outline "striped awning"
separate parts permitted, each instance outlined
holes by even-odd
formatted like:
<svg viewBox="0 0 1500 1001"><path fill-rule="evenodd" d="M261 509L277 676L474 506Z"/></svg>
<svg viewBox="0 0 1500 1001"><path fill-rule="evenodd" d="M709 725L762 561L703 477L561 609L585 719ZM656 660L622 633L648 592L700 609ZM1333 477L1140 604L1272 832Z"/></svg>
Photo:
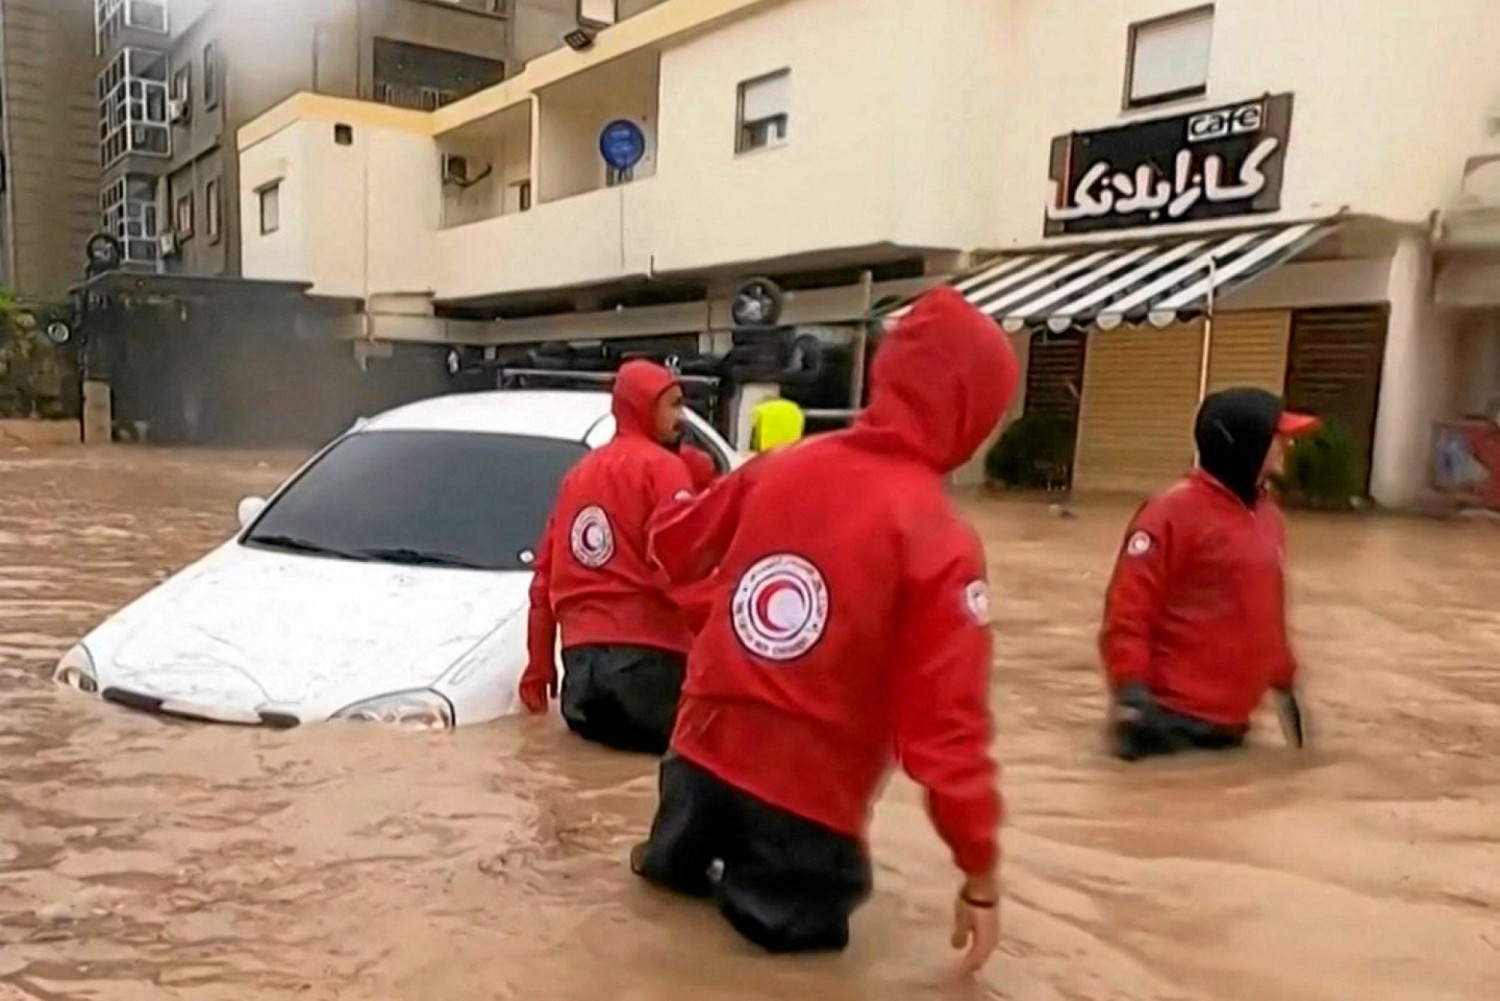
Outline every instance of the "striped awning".
<svg viewBox="0 0 1500 1001"><path fill-rule="evenodd" d="M997 320L1008 331L1045 327L1057 332L1096 324L1106 330L1128 323L1167 326L1205 313L1213 302L1312 246L1331 232L1334 225L1325 221L1179 238L1138 246L1021 252L999 258L952 284L972 303ZM896 319L910 308L909 303L890 314Z"/></svg>

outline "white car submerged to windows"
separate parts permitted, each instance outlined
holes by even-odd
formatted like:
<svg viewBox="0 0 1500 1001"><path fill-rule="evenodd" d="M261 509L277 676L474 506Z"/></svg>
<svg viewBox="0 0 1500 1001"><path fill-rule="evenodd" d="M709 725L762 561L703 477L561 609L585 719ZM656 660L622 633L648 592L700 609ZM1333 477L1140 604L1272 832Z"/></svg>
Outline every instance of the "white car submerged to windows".
<svg viewBox="0 0 1500 1001"><path fill-rule="evenodd" d="M240 503L237 536L111 616L64 656L54 672L58 683L127 706L168 716L283 728L338 718L435 729L486 721L519 711L518 684L525 665L528 594L536 546L563 476L579 459L614 436L609 393L515 390L440 397L399 408L360 423L319 452L268 499L248 498ZM687 440L709 453L722 472L739 461L730 446L696 414L688 413Z"/></svg>

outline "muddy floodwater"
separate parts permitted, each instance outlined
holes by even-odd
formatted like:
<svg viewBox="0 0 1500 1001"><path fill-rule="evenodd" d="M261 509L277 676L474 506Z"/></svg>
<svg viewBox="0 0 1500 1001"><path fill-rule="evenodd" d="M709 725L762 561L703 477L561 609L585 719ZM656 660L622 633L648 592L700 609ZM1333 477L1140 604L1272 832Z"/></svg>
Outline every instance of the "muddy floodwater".
<svg viewBox="0 0 1500 1001"><path fill-rule="evenodd" d="M341 726L281 732L164 722L53 689L47 678L56 656L101 618L228 535L240 496L272 487L298 457L124 449L0 454L0 999L381 999L587 1001L767 1001L968 997L1047 1001L1456 1001L1500 998L1500 530L1491 525L1360 518L1299 518L1293 522L1294 612L1315 749L1289 752L1269 718L1246 753L1125 767L1102 754L1098 728L1104 710L1093 647L1102 590L1128 506L1100 501L1065 521L1037 503L978 501L969 508L989 550L998 641L993 688L1007 805L1003 952L974 986L952 985L946 937L955 878L909 783L893 781L874 818L877 894L856 919L851 951L834 959L774 960L754 954L702 907L661 897L626 875L624 856L645 829L655 800L651 762L595 750L567 736L557 719L517 720L431 736Z"/></svg>

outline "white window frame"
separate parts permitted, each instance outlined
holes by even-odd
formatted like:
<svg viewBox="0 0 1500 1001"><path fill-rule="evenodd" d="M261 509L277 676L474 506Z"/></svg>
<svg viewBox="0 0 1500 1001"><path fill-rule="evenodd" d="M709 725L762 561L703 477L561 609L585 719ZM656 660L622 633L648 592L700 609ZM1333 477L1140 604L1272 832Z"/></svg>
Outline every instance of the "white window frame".
<svg viewBox="0 0 1500 1001"><path fill-rule="evenodd" d="M265 236L273 235L281 230L281 198L282 178L262 186L256 190L260 235ZM274 210L268 223L268 206L273 206Z"/></svg>
<svg viewBox="0 0 1500 1001"><path fill-rule="evenodd" d="M789 139L791 69L784 68L740 82L737 89L736 132L736 153L740 155L783 146ZM746 109L756 87L768 87L778 81L783 82L784 96L777 109L767 113L755 108Z"/></svg>
<svg viewBox="0 0 1500 1001"><path fill-rule="evenodd" d="M223 198L221 177L208 180L205 187L205 227L208 240L211 244L219 244L223 235Z"/></svg>
<svg viewBox="0 0 1500 1001"><path fill-rule="evenodd" d="M179 242L184 242L193 238L196 231L196 206L195 193L190 184L186 190L175 195L173 210L173 231Z"/></svg>
<svg viewBox="0 0 1500 1001"><path fill-rule="evenodd" d="M203 65L202 82L205 111L216 109L222 99L221 90L223 73L222 58L222 48L216 39L204 45L202 61Z"/></svg>
<svg viewBox="0 0 1500 1001"><path fill-rule="evenodd" d="M194 101L193 88L193 65L190 61L174 69L171 79L172 81L170 95L172 100L181 102L184 110L182 124L188 123L191 119Z"/></svg>
<svg viewBox="0 0 1500 1001"><path fill-rule="evenodd" d="M1128 110L1144 108L1200 97L1207 93L1210 74L1216 11L1214 5L1206 4L1133 24L1129 27L1124 88L1124 107ZM1180 78L1154 87L1139 80L1143 66L1150 72L1152 39L1161 39L1163 45L1171 32L1183 33L1194 29L1207 36L1201 39L1199 49L1178 57L1183 62L1191 58L1195 64L1201 59L1201 73L1197 65L1179 67L1175 75ZM1170 79L1174 74L1157 72Z"/></svg>
<svg viewBox="0 0 1500 1001"><path fill-rule="evenodd" d="M587 25L597 27L607 27L618 23L618 0L577 0L576 21L581 25Z"/></svg>
<svg viewBox="0 0 1500 1001"><path fill-rule="evenodd" d="M127 175L118 177L102 189L100 202L102 229L120 242L123 262L133 264L155 264L159 259L159 207L157 203L157 180L147 175Z"/></svg>
<svg viewBox="0 0 1500 1001"><path fill-rule="evenodd" d="M169 107L171 80L170 64L164 53L138 48L125 48L120 50L98 76L96 89L98 98L100 165L104 169L129 156L172 157L172 126Z"/></svg>
<svg viewBox="0 0 1500 1001"><path fill-rule="evenodd" d="M169 0L94 0L95 30L95 56L101 56L110 42L123 35L126 30L148 32L165 37L170 32ZM159 11L159 18L156 24L151 24L143 17L136 17L137 13L151 10Z"/></svg>

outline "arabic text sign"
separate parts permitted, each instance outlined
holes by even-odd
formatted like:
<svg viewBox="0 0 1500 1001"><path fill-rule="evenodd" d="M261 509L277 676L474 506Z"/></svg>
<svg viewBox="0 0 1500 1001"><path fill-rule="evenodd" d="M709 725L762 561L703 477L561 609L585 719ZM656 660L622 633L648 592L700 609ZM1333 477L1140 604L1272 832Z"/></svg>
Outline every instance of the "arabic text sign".
<svg viewBox="0 0 1500 1001"><path fill-rule="evenodd" d="M1045 234L1052 236L1278 211L1293 95L1283 94L1214 109L1054 139L1051 162L1052 197L1047 206Z"/></svg>

